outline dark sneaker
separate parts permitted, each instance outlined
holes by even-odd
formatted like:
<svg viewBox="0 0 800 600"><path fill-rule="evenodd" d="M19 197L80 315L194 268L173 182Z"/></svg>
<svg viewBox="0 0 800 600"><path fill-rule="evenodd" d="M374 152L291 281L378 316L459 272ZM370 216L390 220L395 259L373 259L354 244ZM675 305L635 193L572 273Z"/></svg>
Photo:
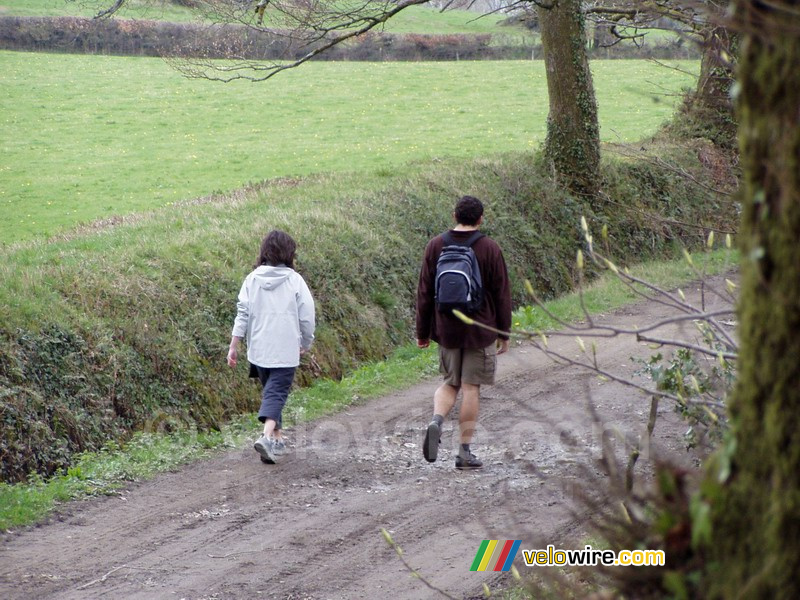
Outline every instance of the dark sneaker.
<svg viewBox="0 0 800 600"><path fill-rule="evenodd" d="M429 462L435 462L437 458L441 434L441 430L439 425L436 421L432 421L428 426L423 444L423 457Z"/></svg>
<svg viewBox="0 0 800 600"><path fill-rule="evenodd" d="M276 458L273 448L273 443L269 438L262 436L254 444L254 449L258 452L261 457L262 462L269 464L275 464Z"/></svg>
<svg viewBox="0 0 800 600"><path fill-rule="evenodd" d="M475 455L470 452L468 456L464 457L460 454L456 457L455 462L455 468L462 470L478 469L482 468L483 464Z"/></svg>

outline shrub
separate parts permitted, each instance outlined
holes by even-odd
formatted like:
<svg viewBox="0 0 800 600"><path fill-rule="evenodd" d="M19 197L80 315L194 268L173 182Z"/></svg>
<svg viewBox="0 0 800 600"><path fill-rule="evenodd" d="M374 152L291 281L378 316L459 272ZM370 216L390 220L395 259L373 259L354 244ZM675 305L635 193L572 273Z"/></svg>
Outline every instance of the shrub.
<svg viewBox="0 0 800 600"><path fill-rule="evenodd" d="M293 44L284 32L256 32L242 26L222 24L206 25L157 21L116 19L98 20L73 17L0 17L0 49L123 55L166 56L189 58L230 58L258 60L278 59L295 60L306 54L314 45ZM492 44L492 36L487 34L450 34L446 35L392 34L381 32L368 32L320 54L315 60L352 60L375 61L414 60L470 60L527 59L533 56L541 57L541 46ZM592 58L698 58L698 51L687 45L682 47L666 44L638 47L630 45L592 50Z"/></svg>

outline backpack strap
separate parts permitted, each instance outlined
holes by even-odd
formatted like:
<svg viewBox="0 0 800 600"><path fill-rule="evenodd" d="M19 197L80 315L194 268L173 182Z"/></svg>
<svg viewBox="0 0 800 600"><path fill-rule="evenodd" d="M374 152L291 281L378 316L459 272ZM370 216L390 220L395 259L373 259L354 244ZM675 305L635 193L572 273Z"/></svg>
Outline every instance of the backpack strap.
<svg viewBox="0 0 800 600"><path fill-rule="evenodd" d="M466 241L462 242L458 242L454 240L451 234L451 231L447 231L441 235L445 246L454 245L470 247L481 238L485 236L482 232L476 230Z"/></svg>
<svg viewBox="0 0 800 600"><path fill-rule="evenodd" d="M470 247L481 238L485 235L481 232L476 230L471 237L466 240L465 245L469 247Z"/></svg>

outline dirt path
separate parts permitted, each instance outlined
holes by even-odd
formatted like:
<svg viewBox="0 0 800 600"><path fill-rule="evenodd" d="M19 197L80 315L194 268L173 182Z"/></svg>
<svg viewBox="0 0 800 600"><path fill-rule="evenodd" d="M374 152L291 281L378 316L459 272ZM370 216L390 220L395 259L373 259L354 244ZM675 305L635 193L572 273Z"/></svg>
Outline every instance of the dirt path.
<svg viewBox="0 0 800 600"><path fill-rule="evenodd" d="M482 583L498 585L510 575L468 571L482 539L522 539L522 548L538 548L547 543L578 548L582 524L570 516L568 488L578 465L596 459L603 428L638 436L645 426L649 402L639 393L596 378L574 367L556 365L532 348L519 347L501 358L498 385L484 389L480 428L473 447L487 466L480 472L461 473L453 468L457 415L446 422L439 462L429 465L421 457L422 434L430 418L435 379L289 432L292 453L275 466L263 465L249 446L131 487L124 495L77 503L45 525L5 536L0 547L0 598L279 598L283 599L426 598L437 595L410 576L378 532L383 527L391 532L407 558L430 582L457 597L479 597ZM626 339L599 340L601 362L617 372L632 374L631 356L649 357L654 351ZM662 453L674 453L686 461L680 437L686 427L664 402L653 441ZM627 326L651 322L671 314L660 304L643 303L607 315L601 320ZM551 345L573 355L579 354L574 338L551 338ZM604 421L594 425L586 412L588 394ZM577 451L563 441L566 432L580 440L585 449Z"/></svg>

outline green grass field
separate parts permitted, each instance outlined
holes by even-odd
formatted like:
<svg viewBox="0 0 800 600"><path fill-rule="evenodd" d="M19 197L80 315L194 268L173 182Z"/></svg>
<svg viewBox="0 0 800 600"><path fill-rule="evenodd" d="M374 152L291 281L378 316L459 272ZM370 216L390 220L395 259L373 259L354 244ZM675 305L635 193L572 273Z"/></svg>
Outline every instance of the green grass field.
<svg viewBox="0 0 800 600"><path fill-rule="evenodd" d="M160 59L0 52L0 142L3 156L0 166L0 241L7 243L49 236L82 222L145 210L279 176L292 176L331 171L367 170L391 172L410 161L441 156L471 157L535 148L544 138L548 108L544 70L541 61L418 63L312 63L263 84L239 83L224 84L183 78ZM603 140L632 141L651 135L672 114L680 88L693 85L693 77L643 61L598 61L593 63ZM683 63L680 68L696 71L696 63Z"/></svg>

